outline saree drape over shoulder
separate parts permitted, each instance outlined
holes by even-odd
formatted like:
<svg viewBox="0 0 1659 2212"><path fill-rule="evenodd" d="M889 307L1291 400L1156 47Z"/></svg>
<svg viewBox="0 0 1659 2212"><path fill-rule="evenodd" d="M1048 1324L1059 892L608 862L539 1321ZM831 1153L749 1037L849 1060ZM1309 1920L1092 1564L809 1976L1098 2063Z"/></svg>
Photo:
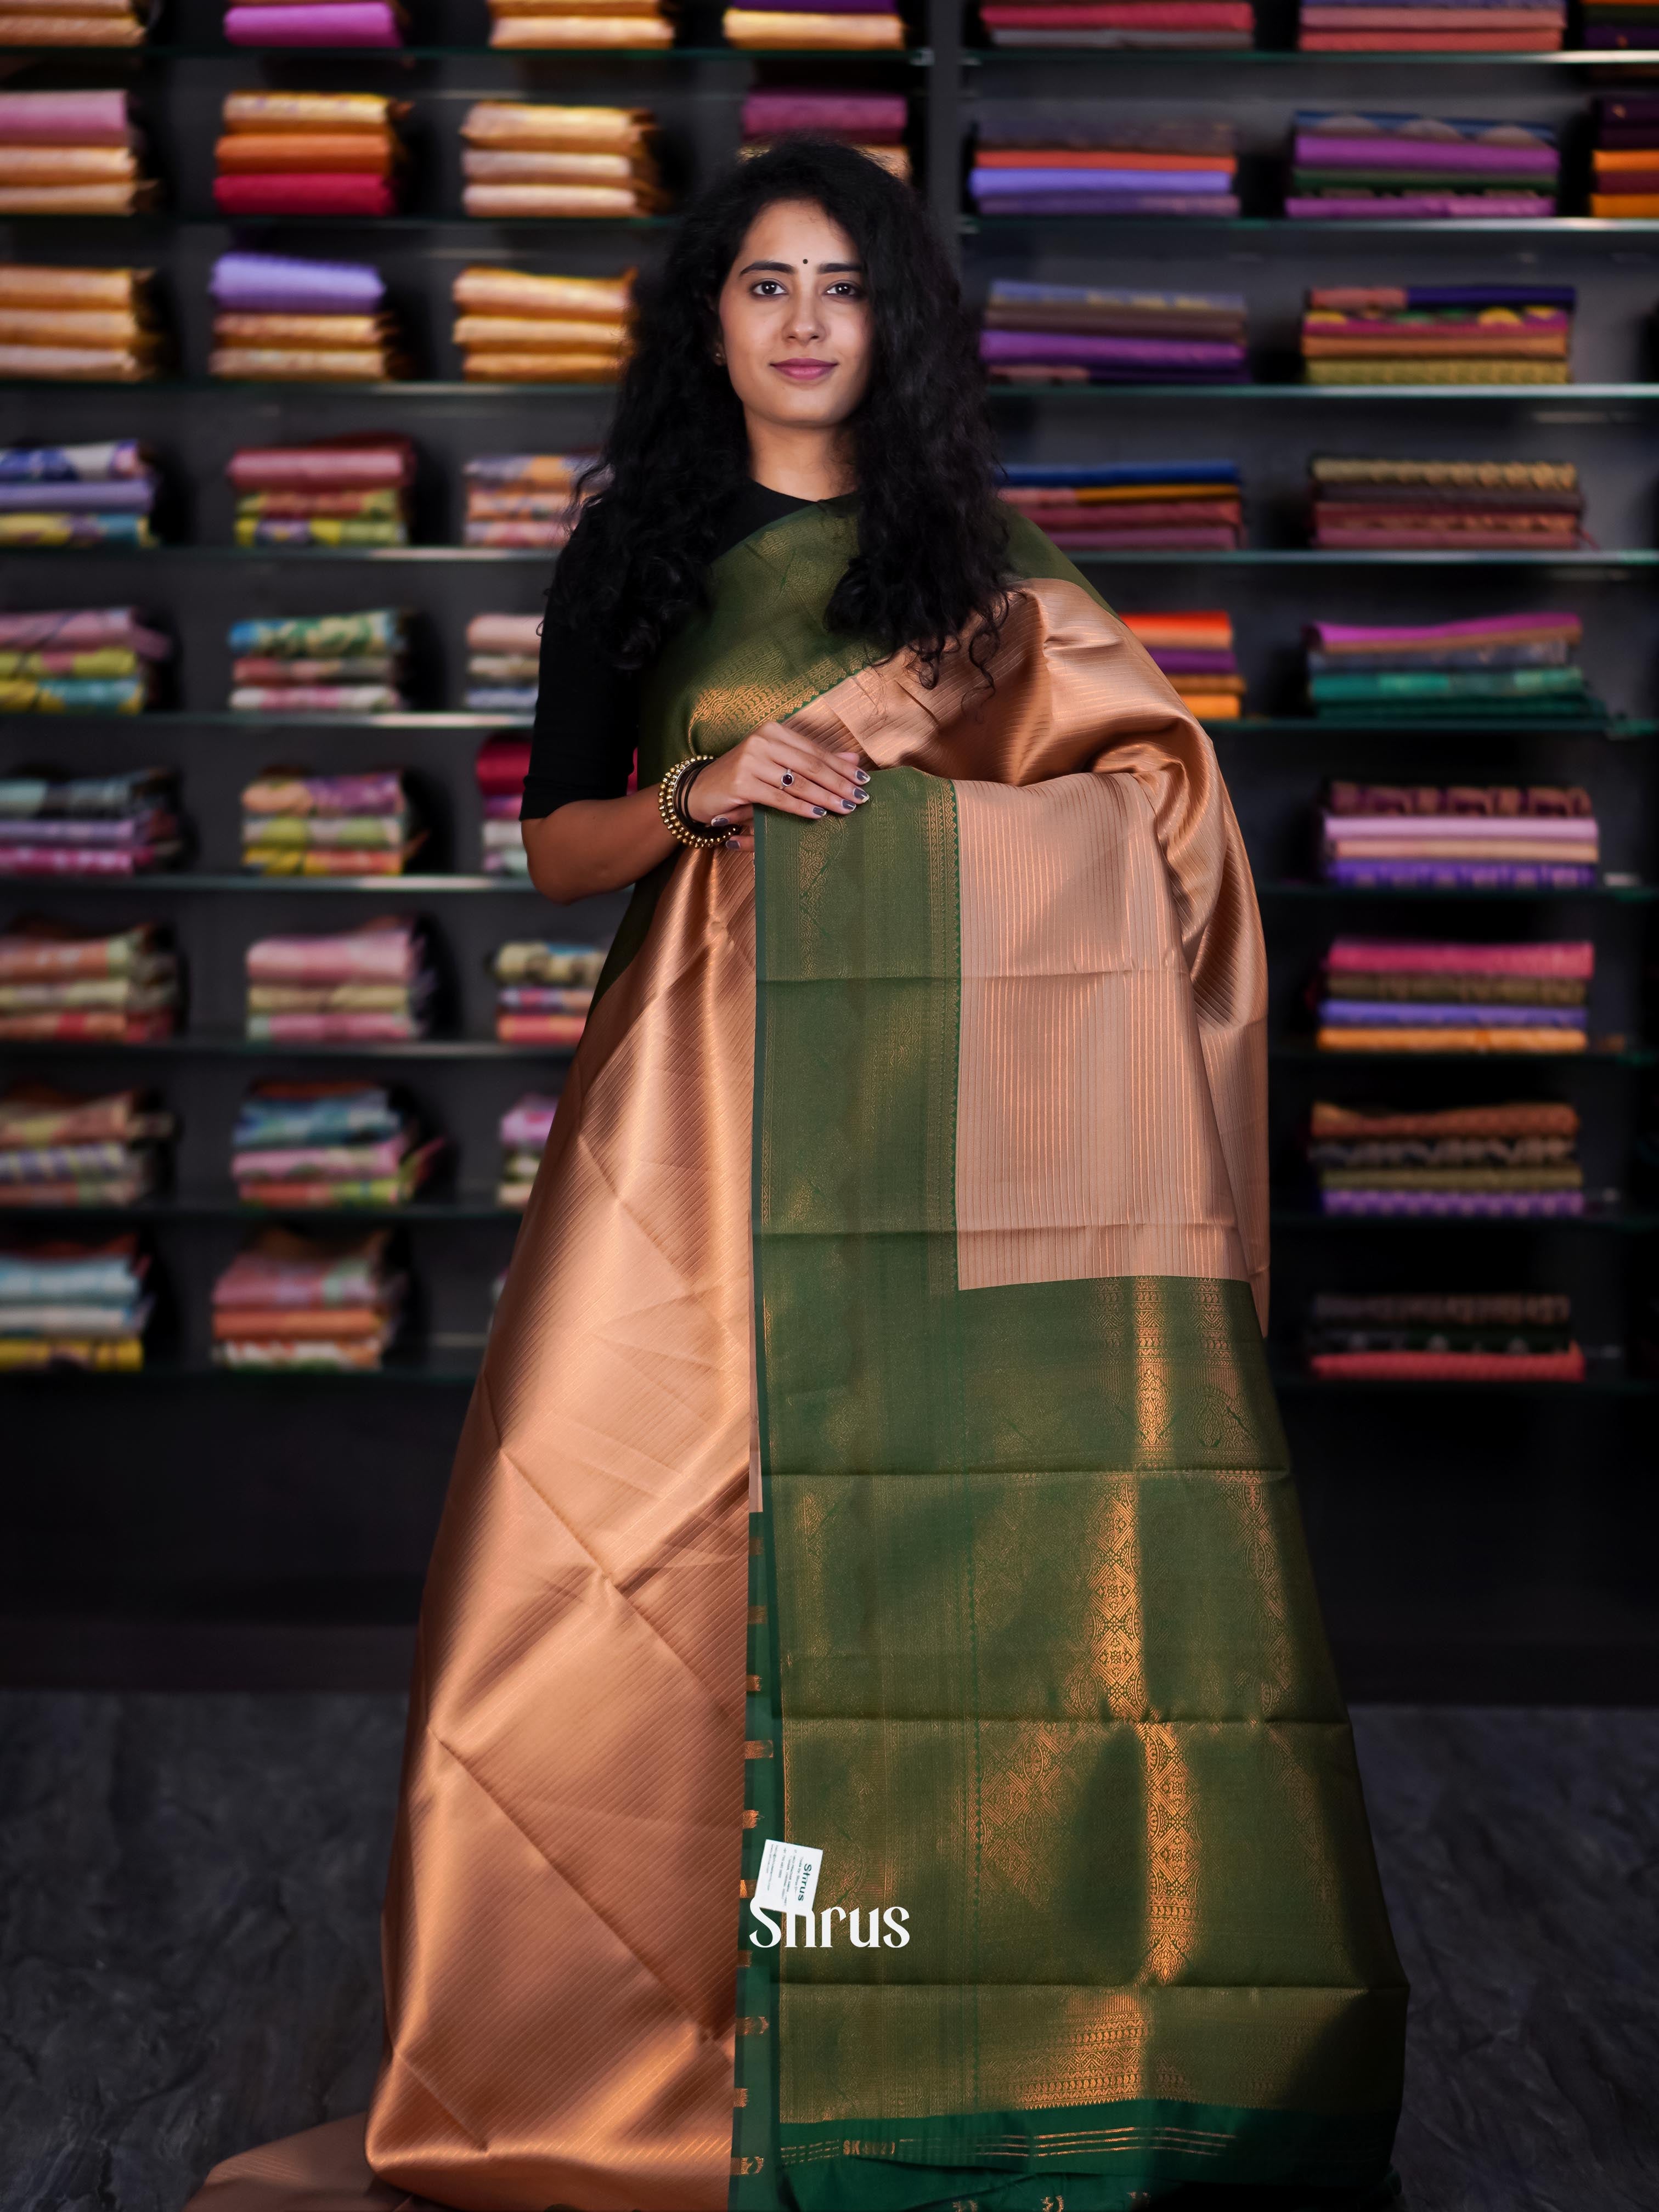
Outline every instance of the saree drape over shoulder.
<svg viewBox="0 0 1659 2212"><path fill-rule="evenodd" d="M647 684L640 779L776 719L872 769L872 802L843 821L760 817L755 857L686 852L638 888L561 1104L468 1417L427 1589L385 1931L387 2045L371 2115L220 2166L197 2201L204 2212L338 2212L433 2202L472 2212L1121 2212L1196 2184L1291 2186L1290 2204L1387 2201L1407 1997L1377 1881L1348 1726L1322 1629L1261 1337L1267 1303L1265 960L1249 866L1209 743L1142 651L1066 561L1023 524L990 692L957 653L937 685L825 628L823 611L856 538L846 501L771 525L715 564L711 605L668 648ZM747 1900L768 1837L822 1847L814 1944L771 1945Z"/></svg>

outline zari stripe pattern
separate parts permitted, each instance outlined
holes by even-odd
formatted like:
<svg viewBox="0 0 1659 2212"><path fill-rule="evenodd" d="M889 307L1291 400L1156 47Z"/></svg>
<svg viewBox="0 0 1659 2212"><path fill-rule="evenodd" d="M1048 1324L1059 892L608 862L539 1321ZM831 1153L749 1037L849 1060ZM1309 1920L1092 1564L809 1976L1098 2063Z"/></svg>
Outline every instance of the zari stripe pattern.
<svg viewBox="0 0 1659 2212"><path fill-rule="evenodd" d="M744 1876L752 1881L769 1833L824 1848L817 1908L906 1907L908 1947L781 1948L748 1948L736 2008L766 2028L738 2039L732 2203L736 2212L898 2212L969 2199L988 2212L1116 2212L1195 2180L1365 2191L1382 2184L1398 2106L1404 1993L1375 1869L1350 1735L1323 1638L1250 1291L1226 1245L1225 1192L1213 1178L1167 1177L1149 1265L1117 1266L1109 1235L1137 1193L1091 1183L1076 1131L1057 1146L1048 1221L987 1271L960 1219L970 1113L981 1209L993 1203L999 1138L1030 1160L1037 1136L1015 1086L1007 1127L963 1089L986 999L1047 994L1044 1023L1086 1030L1103 992L1150 992L1146 1035L1194 1085L1202 1065L1167 890L1114 947L1081 930L1073 872L1043 869L1042 818L1027 820L1023 930L984 914L964 861L981 787L898 768L853 821L817 827L767 816L758 839L753 1232L762 1475L747 1731L776 1754L749 1764ZM1092 896L1158 851L1146 808L1126 817L1128 856L1093 836ZM1042 1212L1013 1188L1011 1219ZM1085 1089L1085 1115L1117 1109Z"/></svg>

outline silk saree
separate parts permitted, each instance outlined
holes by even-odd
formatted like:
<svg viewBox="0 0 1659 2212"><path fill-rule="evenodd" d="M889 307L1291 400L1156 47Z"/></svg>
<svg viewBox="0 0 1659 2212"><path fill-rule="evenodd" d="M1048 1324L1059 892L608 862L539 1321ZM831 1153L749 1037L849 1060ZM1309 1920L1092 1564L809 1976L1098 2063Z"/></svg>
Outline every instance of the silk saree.
<svg viewBox="0 0 1659 2212"><path fill-rule="evenodd" d="M777 719L872 769L872 802L845 820L760 815L754 854L683 852L637 888L566 1086L470 1408L427 1585L385 1923L386 2050L371 2112L221 2166L195 2201L199 2212L356 2212L362 2207L599 2212L1126 2212L1208 2185L1219 2205L1389 2204L1407 1996L1379 1887L1347 1721L1322 1631L1262 1344L1267 1292L1264 946L1243 843L1206 737L1103 600L1037 532L1016 523L1011 600L985 682L959 652L932 687L823 620L857 531L850 502L825 502L768 526L714 565L709 606L671 643L647 684L640 779ZM752 1894L771 1838L823 1850L815 1908L771 1942Z"/></svg>

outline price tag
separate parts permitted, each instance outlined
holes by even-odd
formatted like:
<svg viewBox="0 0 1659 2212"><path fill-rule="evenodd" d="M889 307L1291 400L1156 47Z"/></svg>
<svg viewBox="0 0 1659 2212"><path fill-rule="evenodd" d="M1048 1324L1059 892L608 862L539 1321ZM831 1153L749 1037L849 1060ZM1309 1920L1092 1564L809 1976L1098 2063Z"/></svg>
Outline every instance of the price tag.
<svg viewBox="0 0 1659 2212"><path fill-rule="evenodd" d="M752 1902L766 1910L781 1912L791 1911L808 1911L812 1909L823 1855L823 1849L769 1838L764 1844Z"/></svg>

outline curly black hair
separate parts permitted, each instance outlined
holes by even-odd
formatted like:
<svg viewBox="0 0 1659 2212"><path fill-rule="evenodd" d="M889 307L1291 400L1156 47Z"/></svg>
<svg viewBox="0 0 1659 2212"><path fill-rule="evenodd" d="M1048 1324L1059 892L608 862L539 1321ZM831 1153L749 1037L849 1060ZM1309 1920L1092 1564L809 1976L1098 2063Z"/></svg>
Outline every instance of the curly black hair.
<svg viewBox="0 0 1659 2212"><path fill-rule="evenodd" d="M706 575L724 509L747 475L748 449L742 407L714 354L717 298L752 222L767 206L789 199L817 204L854 240L865 268L874 325L871 387L851 423L859 499L859 546L828 605L831 629L871 638L886 656L908 647L927 684L969 625L969 657L982 671L994 653L1007 605L1002 585L1008 538L972 324L953 273L916 193L850 147L795 137L734 165L688 211L659 276L640 284L632 350L592 495L556 573L549 606L562 623L580 624L617 665L641 666L689 612L706 603Z"/></svg>

